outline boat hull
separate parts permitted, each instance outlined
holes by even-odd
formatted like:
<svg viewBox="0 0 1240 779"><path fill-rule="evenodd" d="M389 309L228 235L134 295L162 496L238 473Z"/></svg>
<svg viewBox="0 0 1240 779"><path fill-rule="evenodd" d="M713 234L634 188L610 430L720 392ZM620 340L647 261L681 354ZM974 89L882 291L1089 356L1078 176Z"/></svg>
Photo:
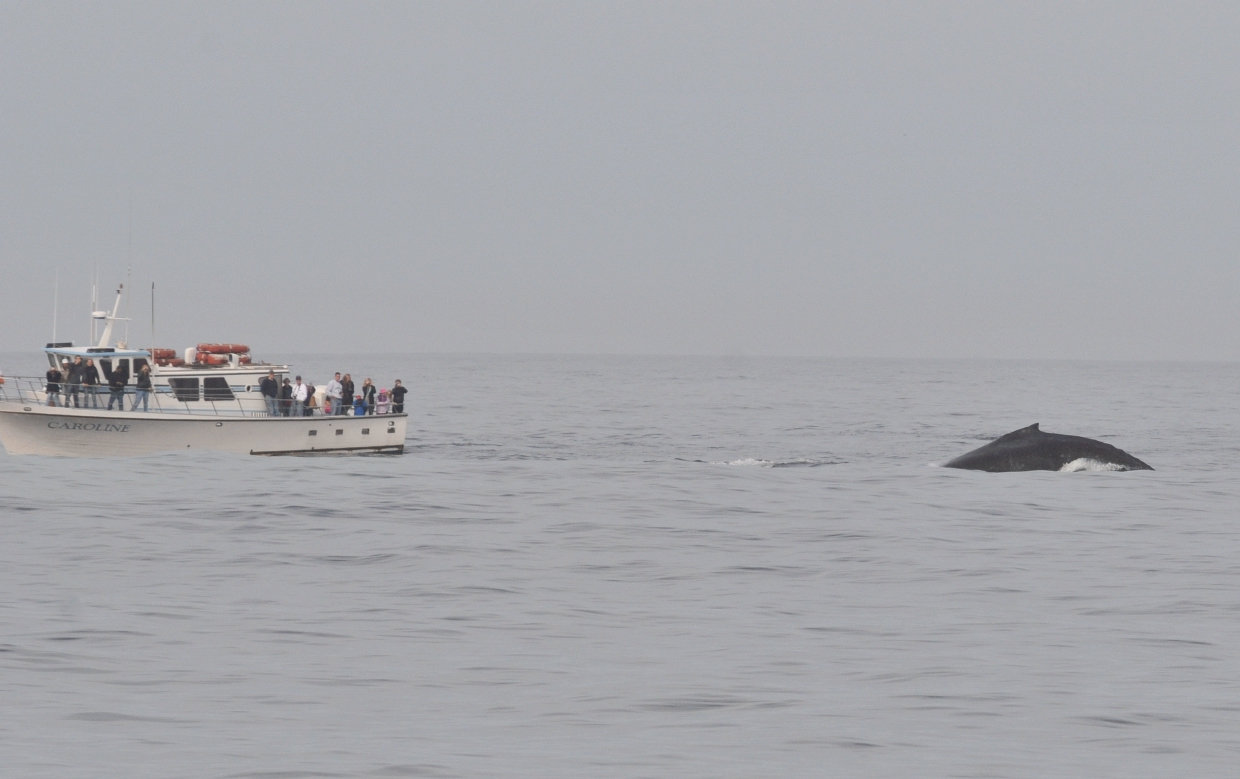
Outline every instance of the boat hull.
<svg viewBox="0 0 1240 779"><path fill-rule="evenodd" d="M352 453L403 453L408 415L279 417L166 414L131 412L126 413L9 403L0 403L0 440L8 454L83 457L137 456L164 452L202 450L259 455L287 455Z"/></svg>

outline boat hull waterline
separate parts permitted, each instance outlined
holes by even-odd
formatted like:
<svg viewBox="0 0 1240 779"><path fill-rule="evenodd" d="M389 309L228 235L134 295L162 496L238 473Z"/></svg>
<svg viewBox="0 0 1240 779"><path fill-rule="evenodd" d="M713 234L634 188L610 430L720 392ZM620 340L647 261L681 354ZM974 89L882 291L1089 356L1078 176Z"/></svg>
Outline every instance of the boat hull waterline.
<svg viewBox="0 0 1240 779"><path fill-rule="evenodd" d="M292 417L161 414L137 412L112 412L0 402L0 442L9 454L78 457L138 456L165 452L203 450L258 455L289 455L347 453L403 453L408 419L406 414Z"/></svg>

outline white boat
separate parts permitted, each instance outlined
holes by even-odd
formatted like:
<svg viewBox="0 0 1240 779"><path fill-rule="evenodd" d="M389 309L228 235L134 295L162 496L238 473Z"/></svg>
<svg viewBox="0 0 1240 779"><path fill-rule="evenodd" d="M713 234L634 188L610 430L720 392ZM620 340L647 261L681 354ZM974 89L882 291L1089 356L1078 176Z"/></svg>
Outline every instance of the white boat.
<svg viewBox="0 0 1240 779"><path fill-rule="evenodd" d="M255 415L161 412L118 412L45 406L7 399L0 400L0 441L10 455L95 456L131 456L173 451L205 450L260 455L355 453L403 453L407 414L290 417Z"/></svg>
<svg viewBox="0 0 1240 779"><path fill-rule="evenodd" d="M98 311L93 316L108 322L95 346L77 348L71 343L49 343L44 351L52 367L79 357L97 362L102 377L120 369L130 377L121 411L106 410L110 394L106 384L94 388L93 396L83 389L71 394L67 382L50 406L45 378L10 377L0 388L0 441L8 453L62 456L124 456L176 451L207 450L258 455L356 453L403 453L407 426L407 414L332 415L288 416L270 414L259 384L271 372L282 385L290 366L250 362L247 347L236 345L201 345L185 350L182 360L168 357L170 350L143 350L109 346L120 298L111 315ZM144 365L150 366L152 383L148 411L133 411L134 389L133 378Z"/></svg>

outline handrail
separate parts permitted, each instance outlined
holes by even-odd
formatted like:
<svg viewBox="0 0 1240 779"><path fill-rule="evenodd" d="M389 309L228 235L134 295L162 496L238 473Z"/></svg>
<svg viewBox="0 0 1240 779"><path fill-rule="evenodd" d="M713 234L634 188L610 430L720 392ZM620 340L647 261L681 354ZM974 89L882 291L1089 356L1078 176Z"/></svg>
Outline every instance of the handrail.
<svg viewBox="0 0 1240 779"><path fill-rule="evenodd" d="M262 397L245 399L234 396L232 401L201 397L197 400L179 400L172 386L158 385L148 390L146 407L153 413L209 416L214 417L271 417ZM53 399L56 407L96 410L107 413L107 402L112 399L112 391L107 384L87 385L83 384L71 385L62 381ZM0 386L0 402L46 406L50 405L46 377L8 376ZM127 383L120 400L121 412L135 412L134 403L138 398L138 389ZM311 408L306 416L323 416L321 408ZM353 414L350 406L345 415ZM279 414L279 418L293 418Z"/></svg>

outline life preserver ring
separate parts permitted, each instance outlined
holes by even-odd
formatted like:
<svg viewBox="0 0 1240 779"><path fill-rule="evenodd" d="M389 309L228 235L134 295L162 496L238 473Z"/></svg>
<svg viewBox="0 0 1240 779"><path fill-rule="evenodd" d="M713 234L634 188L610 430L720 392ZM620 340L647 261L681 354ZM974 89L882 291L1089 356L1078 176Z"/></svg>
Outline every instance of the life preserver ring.
<svg viewBox="0 0 1240 779"><path fill-rule="evenodd" d="M197 351L202 353L228 355L229 354L244 354L249 352L249 346L241 344L221 344L201 343L197 345Z"/></svg>

